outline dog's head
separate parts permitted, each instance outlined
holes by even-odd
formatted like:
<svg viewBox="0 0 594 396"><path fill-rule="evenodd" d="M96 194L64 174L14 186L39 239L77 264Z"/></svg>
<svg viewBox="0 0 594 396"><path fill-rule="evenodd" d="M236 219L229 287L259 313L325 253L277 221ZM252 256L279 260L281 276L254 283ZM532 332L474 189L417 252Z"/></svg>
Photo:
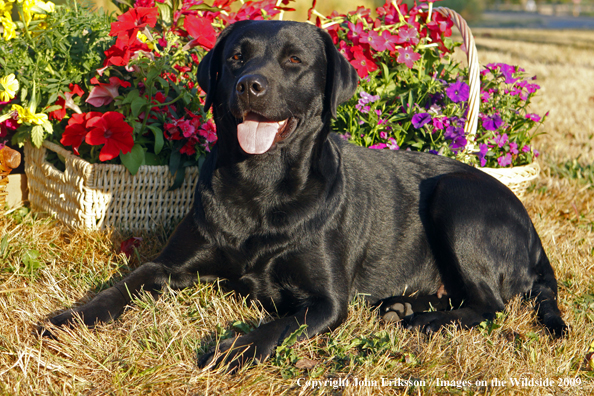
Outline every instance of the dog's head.
<svg viewBox="0 0 594 396"><path fill-rule="evenodd" d="M198 74L199 84L207 94L205 109L212 107L220 134L236 128L236 136L219 136L220 139L236 139L244 152L250 154L264 154L277 144L287 144L301 133L321 130L323 125L328 122L331 116L336 116L337 106L350 98L355 92L358 78L355 70L335 47L330 36L323 30L306 23L275 21L241 21L230 26L221 33L214 48L206 55L200 64Z"/></svg>

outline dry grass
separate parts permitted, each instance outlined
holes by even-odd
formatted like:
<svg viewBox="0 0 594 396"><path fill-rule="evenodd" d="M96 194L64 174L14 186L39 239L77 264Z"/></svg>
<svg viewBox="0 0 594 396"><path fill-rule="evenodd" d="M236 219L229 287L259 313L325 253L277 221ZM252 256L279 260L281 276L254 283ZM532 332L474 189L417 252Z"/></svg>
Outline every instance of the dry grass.
<svg viewBox="0 0 594 396"><path fill-rule="evenodd" d="M592 186L571 177L561 177L554 170L557 164L579 157L582 164L593 163L592 134L594 83L594 61L591 57L594 33L491 31L477 31L481 60L517 63L538 76L544 92L534 105L539 112L552 110L545 127L547 134L539 137L537 145L543 153L543 176L524 200L558 276L560 287L560 306L571 331L567 338L553 342L535 321L532 305L517 298L495 322L473 330L450 329L430 337L383 323L356 300L350 307L349 321L333 332L298 344L261 365L244 369L232 377L217 371L202 371L195 366L196 358L219 337L227 336L242 323L251 327L270 319L268 314L232 295L225 295L214 285L201 285L178 292L168 291L156 302L149 298L140 299L117 321L92 330L80 327L60 332L55 340L38 337L35 327L51 313L86 300L143 261L153 257L164 244L168 230L145 235L137 257L130 261L116 254L120 241L130 236L113 233L70 232L52 220L27 214L23 219L15 213L0 220L0 393L8 395L82 394L89 395L170 395L233 394L237 395L330 394L342 395L393 394L585 395L594 393L593 374L585 363L585 355L594 338L594 196ZM425 387L353 386L356 379L376 380L380 386L382 378L425 380ZM437 378L453 381L508 381L507 386L471 387L437 386ZM297 386L299 381L341 378L352 386L335 389L331 386L311 388ZM538 380L553 379L553 386L510 386L509 379L522 377ZM562 388L556 382L564 378L582 381L580 385ZM307 360L311 360L312 369L296 368Z"/></svg>

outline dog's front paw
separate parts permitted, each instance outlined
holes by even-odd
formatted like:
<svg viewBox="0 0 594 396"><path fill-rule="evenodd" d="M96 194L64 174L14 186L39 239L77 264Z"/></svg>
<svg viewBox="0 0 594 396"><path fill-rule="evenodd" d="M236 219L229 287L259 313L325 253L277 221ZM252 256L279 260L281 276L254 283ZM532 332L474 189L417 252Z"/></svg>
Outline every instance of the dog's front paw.
<svg viewBox="0 0 594 396"><path fill-rule="evenodd" d="M263 361L269 356L270 352L266 346L254 344L247 335L224 340L219 343L218 347L213 348L198 359L198 367L203 368L210 368L226 366L228 372L232 373L244 366L256 362Z"/></svg>

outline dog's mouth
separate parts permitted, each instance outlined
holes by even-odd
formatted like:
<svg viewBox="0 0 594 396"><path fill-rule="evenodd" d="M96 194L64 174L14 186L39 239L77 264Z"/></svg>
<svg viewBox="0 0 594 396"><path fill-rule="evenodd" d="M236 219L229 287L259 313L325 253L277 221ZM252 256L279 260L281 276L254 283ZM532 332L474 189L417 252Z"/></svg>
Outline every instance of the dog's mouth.
<svg viewBox="0 0 594 396"><path fill-rule="evenodd" d="M274 121L253 112L248 112L244 117L242 122L237 125L237 133L239 144L244 151L249 154L262 154L268 151L273 145L289 136L297 126L297 119L293 117L280 121Z"/></svg>

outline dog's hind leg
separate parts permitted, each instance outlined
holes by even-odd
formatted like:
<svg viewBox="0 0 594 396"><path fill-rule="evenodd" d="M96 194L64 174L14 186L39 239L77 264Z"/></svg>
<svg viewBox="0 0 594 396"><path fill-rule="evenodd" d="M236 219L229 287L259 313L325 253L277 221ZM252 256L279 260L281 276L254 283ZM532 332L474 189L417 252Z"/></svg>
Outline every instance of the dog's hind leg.
<svg viewBox="0 0 594 396"><path fill-rule="evenodd" d="M156 260L142 265L113 286L99 293L88 303L68 310L50 319L51 323L58 326L73 323L75 316L80 316L85 325L91 327L100 322L106 322L116 319L135 296L143 290L150 292L156 297L159 290L168 282L173 288L181 288L189 286L197 280L197 275L209 275L209 268L213 268L214 257L213 250L208 248L206 241L193 229L192 211L180 224L169 240L167 245Z"/></svg>

